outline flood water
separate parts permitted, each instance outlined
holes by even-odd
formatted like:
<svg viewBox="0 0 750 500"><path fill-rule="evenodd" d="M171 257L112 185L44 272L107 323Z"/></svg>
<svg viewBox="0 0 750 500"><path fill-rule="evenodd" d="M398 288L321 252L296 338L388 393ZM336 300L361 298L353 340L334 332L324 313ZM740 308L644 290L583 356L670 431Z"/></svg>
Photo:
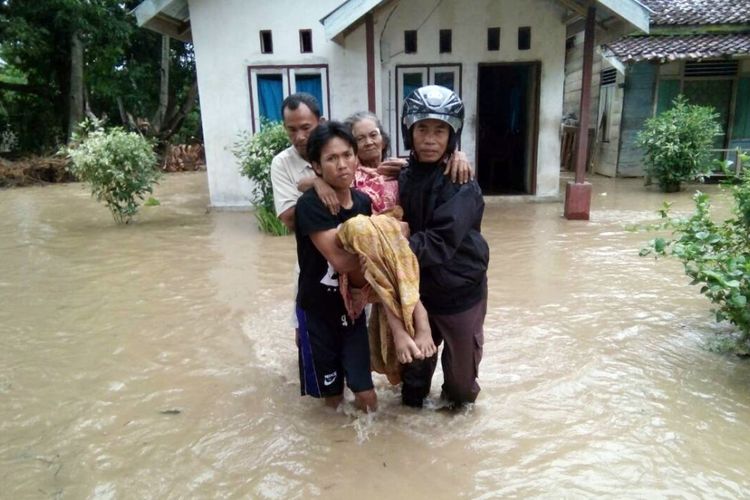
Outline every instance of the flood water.
<svg viewBox="0 0 750 500"><path fill-rule="evenodd" d="M375 381L382 408L372 417L357 414L348 406L338 414L299 394L291 315L294 239L260 235L249 213L209 212L205 173L167 175L155 193L162 206L143 208L136 224L118 227L80 184L0 191L0 497L5 498L489 498L507 497L580 498L738 498L750 492L750 361L707 351L705 342L726 327L713 323L709 302L690 286L678 262L637 257L649 235L625 231L626 224L650 221L667 195L679 210L690 208L690 193L664 195L643 187L641 181L595 178L591 222L563 220L561 204L489 200L482 229L492 248L485 352L480 371L481 394L475 406L451 414L431 406L420 411L400 407L398 392L379 376ZM436 373L432 394L437 399L442 374Z"/></svg>

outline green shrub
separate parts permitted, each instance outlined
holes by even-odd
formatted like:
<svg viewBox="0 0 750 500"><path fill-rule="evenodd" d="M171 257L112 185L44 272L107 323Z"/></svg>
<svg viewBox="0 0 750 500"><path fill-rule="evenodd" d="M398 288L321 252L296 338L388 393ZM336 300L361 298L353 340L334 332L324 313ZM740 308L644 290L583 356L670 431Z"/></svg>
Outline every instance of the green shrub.
<svg viewBox="0 0 750 500"><path fill-rule="evenodd" d="M700 180L711 172L712 164L710 159L714 136L721 133L721 129L717 121L718 115L713 108L689 104L686 98L680 94L673 102L673 107L647 120L642 131L637 135L637 143L644 151L645 168L647 175L656 180L661 189L666 192L679 190L680 182Z"/></svg>
<svg viewBox="0 0 750 500"><path fill-rule="evenodd" d="M727 320L738 329L738 335L732 345L737 353L750 353L750 171L745 170L738 184L728 186L734 200L731 217L720 223L713 222L709 196L698 191L694 196L695 210L691 216L686 218L670 216L670 204L666 203L661 211L662 223L650 228L672 230L672 239L655 238L641 251L641 255L674 256L682 262L686 273L692 280L691 284L702 285L700 291L716 306L715 313L717 321Z"/></svg>
<svg viewBox="0 0 750 500"><path fill-rule="evenodd" d="M274 206L270 170L271 160L279 153L291 145L282 123L263 121L261 131L253 135L243 133L232 151L240 162L240 173L252 180L253 184L250 200L256 207L256 218L261 231L275 235L284 235L289 233L286 227L278 218Z"/></svg>
<svg viewBox="0 0 750 500"><path fill-rule="evenodd" d="M80 180L89 184L93 195L97 200L105 203L117 223L128 223L137 212L139 204L145 196L153 192L153 186L162 174L156 167L156 157L151 143L139 134L132 132L127 132L120 128L108 129L94 128L80 141L76 140L67 151L72 160L71 171Z"/></svg>

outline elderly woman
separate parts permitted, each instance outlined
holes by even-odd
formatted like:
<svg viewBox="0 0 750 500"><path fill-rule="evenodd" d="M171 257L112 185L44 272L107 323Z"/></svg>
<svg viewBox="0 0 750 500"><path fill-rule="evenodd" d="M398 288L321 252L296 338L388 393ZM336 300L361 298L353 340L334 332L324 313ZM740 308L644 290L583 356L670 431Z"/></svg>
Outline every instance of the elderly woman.
<svg viewBox="0 0 750 500"><path fill-rule="evenodd" d="M397 178L401 170L407 163L405 159L388 157L390 146L390 138L383 130L382 124L375 114L368 111L361 111L352 115L345 120L357 142L359 165L355 174L354 188L364 192L371 198L373 213L377 214L392 211L398 204L398 185ZM446 162L444 174L451 176L453 182L463 184L469 181L472 173L471 168L463 152L458 151Z"/></svg>

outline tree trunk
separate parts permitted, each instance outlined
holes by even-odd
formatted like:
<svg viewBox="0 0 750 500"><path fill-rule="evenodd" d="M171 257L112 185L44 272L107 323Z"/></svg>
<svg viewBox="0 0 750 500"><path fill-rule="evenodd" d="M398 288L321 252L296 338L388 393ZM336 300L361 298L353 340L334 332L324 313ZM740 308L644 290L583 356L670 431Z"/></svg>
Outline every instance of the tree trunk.
<svg viewBox="0 0 750 500"><path fill-rule="evenodd" d="M83 118L84 108L84 83L83 79L84 63L84 49L78 32L74 32L71 38L70 78L69 105L67 139L70 141L72 134Z"/></svg>
<svg viewBox="0 0 750 500"><path fill-rule="evenodd" d="M189 89L185 100L182 105L169 119L160 135L160 138L165 141L169 140L180 128L185 118L192 110L197 102L198 90L197 80L194 80Z"/></svg>
<svg viewBox="0 0 750 500"><path fill-rule="evenodd" d="M169 98L169 84L170 48L170 38L166 35L162 35L161 57L160 84L159 103L151 124L154 135L159 135L163 124L168 106Z"/></svg>
<svg viewBox="0 0 750 500"><path fill-rule="evenodd" d="M124 125L132 130L140 132L134 119L132 115L125 108L122 98L118 96L116 99L120 115L121 121Z"/></svg>

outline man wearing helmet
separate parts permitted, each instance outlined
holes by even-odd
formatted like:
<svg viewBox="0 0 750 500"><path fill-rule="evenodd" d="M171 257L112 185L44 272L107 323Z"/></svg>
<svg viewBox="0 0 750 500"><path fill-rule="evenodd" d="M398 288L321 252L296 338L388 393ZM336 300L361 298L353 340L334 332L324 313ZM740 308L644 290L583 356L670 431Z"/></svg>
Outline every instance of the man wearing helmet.
<svg viewBox="0 0 750 500"><path fill-rule="evenodd" d="M443 174L445 160L454 152L463 127L464 107L459 97L447 88L432 85L416 89L404 101L402 116L402 128L405 145L411 152L408 164L399 177L400 200L410 232L409 243L420 264L420 295L428 314L435 345L443 344L441 363L444 374L442 397L452 405L474 402L480 390L477 379L483 344L483 324L486 311L487 293L486 273L489 259L489 247L480 233L484 206L481 190L475 180L459 185ZM438 354L403 366L402 400L405 405L420 407L428 394Z"/></svg>

